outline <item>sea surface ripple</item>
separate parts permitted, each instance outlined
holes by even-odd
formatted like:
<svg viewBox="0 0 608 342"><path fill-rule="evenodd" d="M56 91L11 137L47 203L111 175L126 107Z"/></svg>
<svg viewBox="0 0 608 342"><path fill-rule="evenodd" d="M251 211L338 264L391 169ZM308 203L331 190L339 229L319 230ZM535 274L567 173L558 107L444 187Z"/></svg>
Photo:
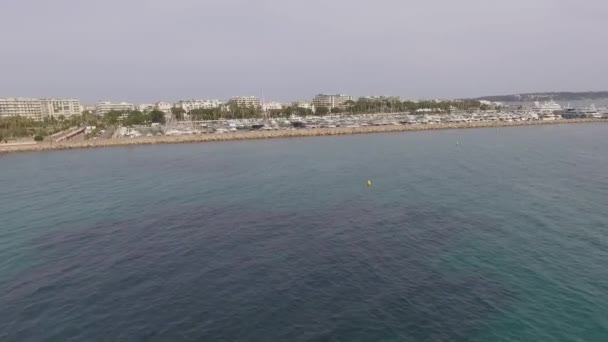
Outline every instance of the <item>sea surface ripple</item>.
<svg viewBox="0 0 608 342"><path fill-rule="evenodd" d="M589 124L493 129L463 130L210 144L149 146L4 155L0 159L0 341L608 341L608 125Z"/></svg>

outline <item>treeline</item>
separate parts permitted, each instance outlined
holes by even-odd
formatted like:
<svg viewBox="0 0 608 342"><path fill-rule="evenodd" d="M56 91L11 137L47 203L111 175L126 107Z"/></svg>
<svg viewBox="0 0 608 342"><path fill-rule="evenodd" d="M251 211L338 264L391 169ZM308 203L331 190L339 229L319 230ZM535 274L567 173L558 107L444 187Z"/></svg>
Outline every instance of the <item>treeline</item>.
<svg viewBox="0 0 608 342"><path fill-rule="evenodd" d="M409 101L369 99L362 98L355 101L348 101L340 107L331 108L323 107L316 107L314 114L311 109L291 106L280 109L271 109L264 114L259 108L247 107L213 108L215 109L193 109L189 114L192 120L247 119L245 118L259 118L265 115L272 118L287 118L293 115L302 116L338 114L363 114L380 113L415 112L421 109L428 110L434 112L448 112L452 110L462 110L466 111L475 110L486 110L492 108L475 100L449 101L421 101L417 102ZM175 109L173 117L179 119L187 114L180 109Z"/></svg>
<svg viewBox="0 0 608 342"><path fill-rule="evenodd" d="M62 115L58 116L59 117L50 116L41 121L34 120L20 116L0 118L0 142L10 139L14 139L28 137L35 137L39 140L41 140L45 137L67 129L72 127L81 125L84 119L84 115L78 115L67 118Z"/></svg>
<svg viewBox="0 0 608 342"><path fill-rule="evenodd" d="M266 115L271 118L279 118L281 117L286 118L294 115L305 116L309 116L313 114L311 109L295 107L290 106L282 109L272 109L264 113L261 109L253 107L232 107L228 109L215 108L213 109L193 109L190 113L190 118L193 120L208 120L231 119L241 119L260 118Z"/></svg>
<svg viewBox="0 0 608 342"><path fill-rule="evenodd" d="M165 124L165 113L161 111L156 110L146 113L136 110L131 111L111 111L105 114L101 119L103 124L112 125L118 125L119 123L125 126L145 125L147 124L154 123Z"/></svg>
<svg viewBox="0 0 608 342"><path fill-rule="evenodd" d="M79 126L95 126L99 128L103 128L120 124L127 126L142 125L153 123L165 124L165 113L156 110L148 113L144 113L139 111L111 111L100 117L88 111L84 111L81 115L76 115L65 118L63 115L57 117L51 116L39 121L17 116L4 118L0 118L0 141L28 137L34 137L38 140L69 128Z"/></svg>
<svg viewBox="0 0 608 342"><path fill-rule="evenodd" d="M420 109L425 109L435 112L448 112L452 109L465 110L491 109L475 100L451 101L419 101L421 102L362 98L355 101L347 101L343 106L334 108L317 107L314 112L309 108L304 108L293 106L288 106L281 109L272 109L264 112L258 107L242 107L234 106L205 109L194 109L187 113L184 109L175 107L171 109L171 119L179 121L186 119L197 121L205 121L227 119L249 119L266 117L271 118L287 118L293 115L304 117L314 115L322 116L332 114L357 114L401 112L414 112ZM155 111L148 113L136 111L107 113L103 118L106 123L114 125L120 123L126 126L140 125L154 122L165 123L165 118L163 112Z"/></svg>
<svg viewBox="0 0 608 342"><path fill-rule="evenodd" d="M419 110L428 110L436 112L448 112L453 109L460 110L467 110L490 109L476 100L446 101L401 101L394 99L375 99L361 98L356 101L348 101L344 104L343 109L338 109L338 112L348 112L356 114L378 113L387 112L415 112ZM335 111L335 108L331 111Z"/></svg>
<svg viewBox="0 0 608 342"><path fill-rule="evenodd" d="M453 110L471 111L474 110L485 110L492 109L490 106L483 104L476 100L446 101L402 101L395 99L373 99L361 98L356 101L346 101L342 106L333 108L319 107L315 108L315 114L321 116L329 114L364 114L387 113L414 113L420 110L435 112L440 112L447 113Z"/></svg>
<svg viewBox="0 0 608 342"><path fill-rule="evenodd" d="M191 119L200 121L205 120L233 119L259 118L263 116L262 112L259 108L251 107L241 107L231 106L228 110L225 106L224 108L200 109L195 109L191 110L189 114Z"/></svg>

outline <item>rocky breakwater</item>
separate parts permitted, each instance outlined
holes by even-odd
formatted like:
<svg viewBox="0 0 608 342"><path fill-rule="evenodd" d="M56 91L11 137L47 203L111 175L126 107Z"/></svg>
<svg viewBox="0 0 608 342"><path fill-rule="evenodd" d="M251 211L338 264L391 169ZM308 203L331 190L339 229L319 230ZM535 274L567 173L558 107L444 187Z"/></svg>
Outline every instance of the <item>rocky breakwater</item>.
<svg viewBox="0 0 608 342"><path fill-rule="evenodd" d="M589 123L608 123L606 119L574 119L573 120L541 121L501 122L475 122L408 125L369 126L361 127L343 127L287 130L240 132L216 134L210 134L175 136L164 136L129 138L88 140L75 142L64 142L54 143L46 142L30 145L0 145L0 153L73 149L155 144L193 143L231 141L261 139L306 137L380 133L452 129L500 127L525 126L556 124Z"/></svg>

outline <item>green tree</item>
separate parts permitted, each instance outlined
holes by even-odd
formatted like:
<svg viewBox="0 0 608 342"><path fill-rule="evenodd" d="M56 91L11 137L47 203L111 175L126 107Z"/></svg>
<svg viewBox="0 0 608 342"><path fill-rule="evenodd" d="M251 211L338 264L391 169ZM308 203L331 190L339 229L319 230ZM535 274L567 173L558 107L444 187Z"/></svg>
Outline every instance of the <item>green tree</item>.
<svg viewBox="0 0 608 342"><path fill-rule="evenodd" d="M158 110L154 110L149 114L150 120L152 123L156 123L165 124L165 116L164 112Z"/></svg>
<svg viewBox="0 0 608 342"><path fill-rule="evenodd" d="M304 117L313 115L312 109L308 108L303 108L299 107L295 109L298 116L302 116Z"/></svg>
<svg viewBox="0 0 608 342"><path fill-rule="evenodd" d="M171 110L172 115L174 119L179 120L183 120L186 113L186 111L182 108L176 107L172 107Z"/></svg>
<svg viewBox="0 0 608 342"><path fill-rule="evenodd" d="M82 124L83 120L82 116L80 115L74 115L69 118L69 125L72 126L79 126Z"/></svg>
<svg viewBox="0 0 608 342"><path fill-rule="evenodd" d="M123 113L123 112L112 110L104 115L104 121L108 123L109 124L114 125L118 123L119 121L119 119Z"/></svg>
<svg viewBox="0 0 608 342"><path fill-rule="evenodd" d="M23 118L16 116L17 117L0 118L0 132L5 139L9 138L24 137L31 136L35 133L36 129L43 126L43 121L35 121L31 119Z"/></svg>
<svg viewBox="0 0 608 342"><path fill-rule="evenodd" d="M135 111L130 111L125 122L128 126L140 125L145 124L148 120L148 116L141 112L141 111L133 110Z"/></svg>
<svg viewBox="0 0 608 342"><path fill-rule="evenodd" d="M322 116L327 115L330 111L331 110L327 107L317 107L316 110L315 114Z"/></svg>
<svg viewBox="0 0 608 342"><path fill-rule="evenodd" d="M40 142L44 140L44 137L41 135L36 135L35 137L34 135L34 139L36 142Z"/></svg>
<svg viewBox="0 0 608 342"><path fill-rule="evenodd" d="M192 109L190 113L191 117L195 120L210 120L210 116L206 110L204 109Z"/></svg>
<svg viewBox="0 0 608 342"><path fill-rule="evenodd" d="M347 112L353 112L353 110L356 104L356 102L352 100L347 100L344 104Z"/></svg>
<svg viewBox="0 0 608 342"><path fill-rule="evenodd" d="M86 110L81 114L82 122L83 124L89 126L97 126L101 125L101 123L98 116L97 116L93 113L90 111Z"/></svg>
<svg viewBox="0 0 608 342"><path fill-rule="evenodd" d="M337 114L342 112L342 109L338 107L335 107L331 109L331 113Z"/></svg>

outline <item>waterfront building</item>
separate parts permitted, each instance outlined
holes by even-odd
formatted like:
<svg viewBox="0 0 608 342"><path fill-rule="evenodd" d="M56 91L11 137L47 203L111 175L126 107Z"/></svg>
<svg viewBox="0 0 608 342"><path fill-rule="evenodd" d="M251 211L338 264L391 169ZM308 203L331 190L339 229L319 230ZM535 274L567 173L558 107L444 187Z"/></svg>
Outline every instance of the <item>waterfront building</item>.
<svg viewBox="0 0 608 342"><path fill-rule="evenodd" d="M140 104L135 106L136 110L141 111L139 112L145 113L153 111L155 109L155 105L153 104Z"/></svg>
<svg viewBox="0 0 608 342"><path fill-rule="evenodd" d="M63 116L67 118L76 115L80 115L82 112L81 108L80 101L75 99L41 99L41 108L43 117L56 117Z"/></svg>
<svg viewBox="0 0 608 342"><path fill-rule="evenodd" d="M236 105L238 107L254 107L256 108L261 106L261 102L259 98L254 96L238 96L230 99L229 103L232 104Z"/></svg>
<svg viewBox="0 0 608 342"><path fill-rule="evenodd" d="M5 98L0 100L0 117L14 117L18 116L34 120L43 120L44 118L53 116L57 117L62 115L67 118L73 115L80 115L81 111L81 106L79 100L69 99L44 99L22 98Z"/></svg>
<svg viewBox="0 0 608 342"><path fill-rule="evenodd" d="M210 100L182 100L175 104L176 107L184 109L188 114L191 110L198 109L210 109L219 108L223 103L217 99L212 99Z"/></svg>
<svg viewBox="0 0 608 342"><path fill-rule="evenodd" d="M312 102L315 108L324 107L331 109L338 107L343 107L347 101L352 101L354 97L342 94L329 95L323 94L319 94L313 98Z"/></svg>
<svg viewBox="0 0 608 342"><path fill-rule="evenodd" d="M309 109L313 112L315 111L315 107L313 103L308 101L296 101L292 103L292 107L297 108Z"/></svg>
<svg viewBox="0 0 608 342"><path fill-rule="evenodd" d="M360 98L365 100L372 101L399 102L401 102L401 98L398 96L365 96Z"/></svg>
<svg viewBox="0 0 608 342"><path fill-rule="evenodd" d="M491 108L503 107L504 105L504 104L500 102L496 102L484 100L479 100L479 102L481 105L485 105Z"/></svg>
<svg viewBox="0 0 608 342"><path fill-rule="evenodd" d="M23 98L2 98L0 101L0 118L13 117L17 117L17 116L35 120L43 120L42 111L42 104L39 99Z"/></svg>
<svg viewBox="0 0 608 342"><path fill-rule="evenodd" d="M267 110L279 110L283 109L283 104L282 104L278 102L266 102L262 105L262 109L266 111Z"/></svg>
<svg viewBox="0 0 608 342"><path fill-rule="evenodd" d="M94 113L96 108L94 107L96 106L86 105L81 105L81 113L85 111L90 111L88 112Z"/></svg>
<svg viewBox="0 0 608 342"><path fill-rule="evenodd" d="M174 107L173 104L166 102L164 102L160 101L162 102L157 102L155 105L155 110L158 110L163 112L167 115L170 115L171 113L171 109Z"/></svg>
<svg viewBox="0 0 608 342"><path fill-rule="evenodd" d="M96 115L101 116L105 115L111 111L116 111L123 112L130 111L134 110L134 105L129 103L123 102L119 103L105 102L98 102L95 107L95 111Z"/></svg>

